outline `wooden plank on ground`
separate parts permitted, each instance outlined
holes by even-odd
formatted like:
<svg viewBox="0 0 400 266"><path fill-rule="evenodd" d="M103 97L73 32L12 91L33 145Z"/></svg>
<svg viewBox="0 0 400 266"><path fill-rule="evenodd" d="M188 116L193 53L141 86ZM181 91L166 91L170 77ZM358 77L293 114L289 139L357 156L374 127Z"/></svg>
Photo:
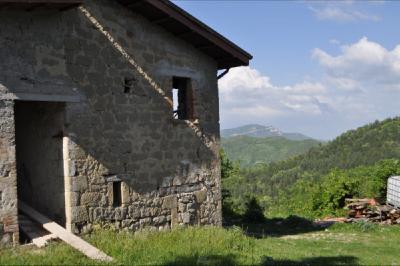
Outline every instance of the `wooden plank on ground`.
<svg viewBox="0 0 400 266"><path fill-rule="evenodd" d="M106 261L110 262L114 259L96 248L79 237L69 232L64 228L35 210L20 200L17 207L24 213L42 225L44 229L45 229L65 242L81 252L90 258L95 260Z"/></svg>

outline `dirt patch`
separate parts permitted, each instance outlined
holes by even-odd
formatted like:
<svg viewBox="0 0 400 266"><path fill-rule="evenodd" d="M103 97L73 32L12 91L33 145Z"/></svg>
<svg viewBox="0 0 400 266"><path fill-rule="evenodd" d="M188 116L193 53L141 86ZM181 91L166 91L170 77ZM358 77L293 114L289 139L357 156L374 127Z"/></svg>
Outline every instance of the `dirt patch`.
<svg viewBox="0 0 400 266"><path fill-rule="evenodd" d="M334 241L349 242L353 242L359 238L359 235L352 233L341 233L321 232L317 232L315 233L311 233L292 235L288 235L280 237L281 239L296 240L302 240L300 239L309 240L321 240Z"/></svg>

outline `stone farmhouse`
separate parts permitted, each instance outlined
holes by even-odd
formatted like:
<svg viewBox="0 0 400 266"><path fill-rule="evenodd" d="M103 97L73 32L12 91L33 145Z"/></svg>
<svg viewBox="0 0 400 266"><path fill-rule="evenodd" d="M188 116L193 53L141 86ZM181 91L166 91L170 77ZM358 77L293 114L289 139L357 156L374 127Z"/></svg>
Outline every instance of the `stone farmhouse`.
<svg viewBox="0 0 400 266"><path fill-rule="evenodd" d="M181 225L221 225L221 198L220 183L218 70L226 72L232 67L248 65L252 56L168 0L0 0L0 246L17 244L21 235L19 223L19 204L24 203L76 234L90 230L93 224L112 226L118 229L139 230L143 228L162 230Z"/></svg>

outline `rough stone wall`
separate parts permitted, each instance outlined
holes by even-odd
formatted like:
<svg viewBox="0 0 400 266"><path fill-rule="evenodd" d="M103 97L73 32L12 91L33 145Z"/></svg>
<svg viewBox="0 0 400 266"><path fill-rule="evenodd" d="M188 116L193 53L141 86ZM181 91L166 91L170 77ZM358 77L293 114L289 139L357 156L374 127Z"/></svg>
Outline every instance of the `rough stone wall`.
<svg viewBox="0 0 400 266"><path fill-rule="evenodd" d="M0 248L12 244L14 240L18 240L17 205L16 174L15 151L14 120L14 109L13 111L14 102L7 100L0 100L0 181Z"/></svg>
<svg viewBox="0 0 400 266"><path fill-rule="evenodd" d="M0 14L0 47L7 47L8 51L0 50L0 56L6 58L0 64L0 80L10 93L22 93L48 99L66 99L64 142L64 171L66 188L67 227L76 232L87 230L95 223L112 225L116 227L135 230L147 227L154 229L163 229L186 224L221 224L219 145L219 127L217 73L216 62L190 45L148 21L139 14L134 13L111 0L85 1L84 9L75 9L63 12L35 11L18 16L9 11ZM172 76L190 78L194 96L194 112L197 122L191 123L172 119L172 108L169 102L172 95ZM113 199L113 184L116 180L121 182L122 206L115 206ZM13 71L7 70L6 63L13 65Z"/></svg>

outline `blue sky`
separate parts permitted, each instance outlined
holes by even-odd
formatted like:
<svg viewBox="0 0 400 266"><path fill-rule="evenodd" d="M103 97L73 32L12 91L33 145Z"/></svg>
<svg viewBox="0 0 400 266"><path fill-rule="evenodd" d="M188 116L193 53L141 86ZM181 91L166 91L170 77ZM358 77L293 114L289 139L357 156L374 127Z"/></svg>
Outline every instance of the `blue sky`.
<svg viewBox="0 0 400 266"><path fill-rule="evenodd" d="M178 5L251 53L254 57L249 68L235 68L220 81L221 128L228 128L250 123L272 125L289 132L296 131L321 139L331 139L345 131L375 120L400 115L400 2L353 1L204 1L173 1Z"/></svg>

